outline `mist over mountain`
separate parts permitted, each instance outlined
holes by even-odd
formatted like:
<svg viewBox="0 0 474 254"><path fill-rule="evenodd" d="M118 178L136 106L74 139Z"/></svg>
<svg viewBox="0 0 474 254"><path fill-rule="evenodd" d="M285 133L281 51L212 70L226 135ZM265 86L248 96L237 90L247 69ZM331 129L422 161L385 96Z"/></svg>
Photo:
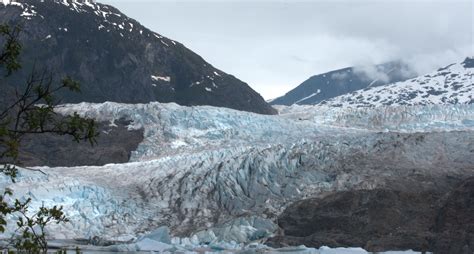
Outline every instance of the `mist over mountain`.
<svg viewBox="0 0 474 254"><path fill-rule="evenodd" d="M369 107L393 105L415 105L446 104L470 104L474 103L474 81L473 77L474 73L474 58L468 56L463 62L451 64L428 74L404 81L386 85L374 87L369 87L349 93L321 102L322 105L338 106L361 107Z"/></svg>
<svg viewBox="0 0 474 254"><path fill-rule="evenodd" d="M307 105L316 104L322 101L361 89L369 87L374 87L408 79L416 76L416 73L406 64L400 61L395 61L377 65L365 65L361 66L344 68L313 76L298 86L282 96L270 101L271 105L290 105L294 104L303 105Z"/></svg>

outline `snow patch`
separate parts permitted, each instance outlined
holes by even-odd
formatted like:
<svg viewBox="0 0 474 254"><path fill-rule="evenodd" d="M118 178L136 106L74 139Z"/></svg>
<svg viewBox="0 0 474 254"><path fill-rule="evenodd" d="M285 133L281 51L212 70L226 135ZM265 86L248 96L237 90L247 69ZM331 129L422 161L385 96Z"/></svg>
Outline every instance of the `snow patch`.
<svg viewBox="0 0 474 254"><path fill-rule="evenodd" d="M154 81L162 81L169 82L171 81L171 77L167 76L160 76L156 75L158 76L151 75L151 79Z"/></svg>
<svg viewBox="0 0 474 254"><path fill-rule="evenodd" d="M320 89L316 89L318 90L314 93L295 102L294 104L297 104L313 97L321 93L321 90Z"/></svg>

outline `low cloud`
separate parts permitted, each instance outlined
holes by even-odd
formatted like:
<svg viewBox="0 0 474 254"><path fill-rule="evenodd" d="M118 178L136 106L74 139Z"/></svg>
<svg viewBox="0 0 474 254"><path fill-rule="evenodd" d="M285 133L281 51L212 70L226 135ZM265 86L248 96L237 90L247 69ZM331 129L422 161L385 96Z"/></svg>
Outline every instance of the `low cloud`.
<svg viewBox="0 0 474 254"><path fill-rule="evenodd" d="M404 60L410 67L420 75L423 75L434 71L449 64L462 62L465 58L474 55L474 41L473 44L468 44L464 46L456 48L449 49L433 52L422 53L410 56L405 56Z"/></svg>
<svg viewBox="0 0 474 254"><path fill-rule="evenodd" d="M376 65L364 65L362 66L358 66L354 67L353 72L357 75L362 79L364 79L368 81L372 81L376 80L381 81L385 83L389 82L390 79L386 72L376 67Z"/></svg>
<svg viewBox="0 0 474 254"><path fill-rule="evenodd" d="M331 79L336 80L344 80L348 77L348 73L347 72L337 73L338 72L334 73L331 75Z"/></svg>
<svg viewBox="0 0 474 254"><path fill-rule="evenodd" d="M414 70L421 75L454 62L459 62L469 55L474 55L473 50L472 0L450 1L418 0L414 1L402 0L373 1L367 0L348 0L326 1L320 0L296 1L284 0L246 1L158 0L103 0L102 2L110 3L153 30L182 43L212 64L244 81L268 99L283 95L313 75L351 66L358 66L362 73L370 78L385 80L387 75L367 66L397 60L404 60ZM160 15L156 15L158 9Z"/></svg>

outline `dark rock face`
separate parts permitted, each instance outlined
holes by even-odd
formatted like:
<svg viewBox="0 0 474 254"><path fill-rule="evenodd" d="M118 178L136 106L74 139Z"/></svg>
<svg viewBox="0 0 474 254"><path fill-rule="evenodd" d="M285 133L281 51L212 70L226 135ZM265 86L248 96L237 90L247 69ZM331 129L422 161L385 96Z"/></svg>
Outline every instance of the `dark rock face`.
<svg viewBox="0 0 474 254"><path fill-rule="evenodd" d="M320 246L327 245L331 247L338 247L343 246L350 247L359 246L371 251L376 251L404 249L429 250L429 241L432 236L428 229L434 220L435 210L432 206L441 196L433 193L412 193L379 189L377 190L359 190L336 193L321 199L316 199L301 201L289 207L279 219L279 225L290 238L290 243L304 244L308 246ZM273 243L286 238L285 237L273 240Z"/></svg>
<svg viewBox="0 0 474 254"><path fill-rule="evenodd" d="M29 0L19 0L20 4L4 6L0 3L0 23L19 24L23 27L20 40L24 46L21 57L23 69L8 80L9 84L18 87L24 84L34 65L39 72L45 67L55 74L56 80L67 75L81 82L82 94L65 93L61 96L66 103L111 101L126 103L144 103L152 101L173 102L183 105L210 105L265 114L273 114L277 112L264 101L262 97L242 81L215 68L181 44L151 31L113 7L97 3L92 4L68 3L50 0L43 1Z"/></svg>
<svg viewBox="0 0 474 254"><path fill-rule="evenodd" d="M474 178L469 178L449 195L446 202L441 209L438 215L436 223L434 228L437 235L433 250L437 253L450 253L469 254L474 253Z"/></svg>
<svg viewBox="0 0 474 254"><path fill-rule="evenodd" d="M462 63L465 68L474 68L474 57L467 57L464 61L463 63Z"/></svg>
<svg viewBox="0 0 474 254"><path fill-rule="evenodd" d="M98 127L100 134L95 145L85 142L76 143L70 136L62 136L47 134L27 136L22 142L22 148L20 152L20 160L23 166L45 166L58 167L63 166L67 167L74 166L98 166L113 163L124 163L129 161L131 152L135 150L143 139L143 130L128 130L127 125L131 122L123 120L118 120L113 127L106 123L100 123Z"/></svg>
<svg viewBox="0 0 474 254"><path fill-rule="evenodd" d="M292 204L278 219L279 225L284 233L269 240L269 244L276 246L299 245L303 244L307 246L318 247L325 245L332 247L351 247L358 246L370 251L406 250L411 249L419 251L435 251L435 253L472 253L474 244L474 182L474 178L468 178L452 192L446 191L446 185L442 184L439 188L428 190L424 188L417 189L397 190L391 188L383 189L346 191L333 193L322 198L303 200ZM395 184L391 187L398 186L403 186L403 184ZM444 184L451 185L449 180Z"/></svg>
<svg viewBox="0 0 474 254"><path fill-rule="evenodd" d="M290 105L295 104L304 105L317 104L323 101L351 92L369 87L374 87L405 80L417 76L407 65L400 62L391 62L383 64L364 68L355 67L345 68L313 76L283 96L269 102L273 105Z"/></svg>

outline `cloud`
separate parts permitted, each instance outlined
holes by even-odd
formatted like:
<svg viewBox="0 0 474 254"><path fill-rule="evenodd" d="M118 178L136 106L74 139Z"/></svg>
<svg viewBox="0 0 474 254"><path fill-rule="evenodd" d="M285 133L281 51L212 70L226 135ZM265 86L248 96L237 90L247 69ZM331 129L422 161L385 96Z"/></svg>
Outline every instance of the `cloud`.
<svg viewBox="0 0 474 254"><path fill-rule="evenodd" d="M468 55L473 55L473 4L472 0L460 1L421 0L351 1L347 0L327 1L235 0L212 1L192 0L181 1L161 0L137 1L103 0L102 2L113 4L124 12L155 31L183 43L189 48L217 67L242 79L268 99L282 95L311 76L337 69L352 66L366 66L401 59L408 62L418 73L423 74L453 62L461 61ZM368 69L369 74L383 79L386 77Z"/></svg>
<svg viewBox="0 0 474 254"><path fill-rule="evenodd" d="M474 44L467 44L457 48L450 48L434 52L427 52L405 57L404 59L407 64L416 72L421 75L429 73L439 68L443 67L452 63L458 63L462 61L469 56L474 56Z"/></svg>
<svg viewBox="0 0 474 254"><path fill-rule="evenodd" d="M341 72L343 73L335 72L337 73L333 73L331 76L331 79L337 80L339 81L344 80L348 77L348 73L346 72Z"/></svg>
<svg viewBox="0 0 474 254"><path fill-rule="evenodd" d="M378 68L374 65L365 65L361 66L358 66L354 67L354 73L363 79L364 79L368 81L375 81L373 80L381 81L385 83L389 82L390 78L387 74L388 73L384 70Z"/></svg>

